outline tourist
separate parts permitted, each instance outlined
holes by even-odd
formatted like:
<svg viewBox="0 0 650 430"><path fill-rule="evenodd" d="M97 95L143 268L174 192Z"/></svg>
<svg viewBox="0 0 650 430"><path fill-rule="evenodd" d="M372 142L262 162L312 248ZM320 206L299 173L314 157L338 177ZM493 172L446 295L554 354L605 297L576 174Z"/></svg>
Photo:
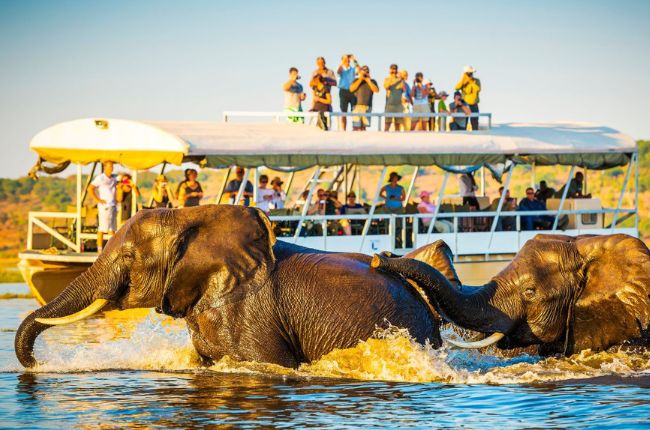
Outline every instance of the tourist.
<svg viewBox="0 0 650 430"><path fill-rule="evenodd" d="M431 193L426 191L422 191L419 196L421 200L417 207L419 213L427 214L431 214L435 213L436 209L436 205L430 200ZM434 228L436 232L441 233L449 233L453 232L453 224L449 220L443 219L437 219L434 224ZM425 217L421 218L423 225L428 228L432 220L432 217Z"/></svg>
<svg viewBox="0 0 650 430"><path fill-rule="evenodd" d="M384 87L386 90L386 100L385 111L387 114L396 113L400 114L403 113L402 96L406 90L405 83L398 74L398 66L395 64L391 64L389 71L389 76L384 81ZM403 118L394 117L386 115L385 120L385 131L388 131L393 123L395 131L400 131L403 124Z"/></svg>
<svg viewBox="0 0 650 430"><path fill-rule="evenodd" d="M304 190L300 195L298 199L294 202L293 209L293 211L298 212L302 212L302 211L304 207L307 203L307 207L311 207L311 202L307 202L309 195L309 190Z"/></svg>
<svg viewBox="0 0 650 430"><path fill-rule="evenodd" d="M339 78L338 86L339 90L340 108L341 112L348 112L348 109L353 110L356 103L356 98L350 88L356 77L358 64L353 54L347 54L342 56L342 59L337 71ZM342 130L346 130L347 126L347 117L343 116L341 119Z"/></svg>
<svg viewBox="0 0 650 430"><path fill-rule="evenodd" d="M336 78L334 72L330 69L326 67L326 60L322 57L317 57L316 63L317 69L312 72L312 80L318 75L323 76L325 85L329 87L336 86Z"/></svg>
<svg viewBox="0 0 650 430"><path fill-rule="evenodd" d="M418 72L413 83L413 86L410 92L413 106L413 111L416 115L418 113L425 114L430 114L431 112L429 101L430 82L424 81L422 72ZM412 121L411 130L415 130L419 126L420 130L429 130L429 118L425 116L420 117L416 116L414 121Z"/></svg>
<svg viewBox="0 0 650 430"><path fill-rule="evenodd" d="M264 174L259 176L259 182L258 186L257 195L256 207L262 210L267 214L270 212L270 206L273 200L274 190L271 188L267 188L269 181L269 179L267 175Z"/></svg>
<svg viewBox="0 0 650 430"><path fill-rule="evenodd" d="M497 222L496 231L512 231L516 230L516 217L510 216L500 216ZM506 190L505 197L501 210L503 212L509 212L517 210L516 200L510 196L509 190ZM492 202L489 209L492 212L496 212L503 193L504 187L499 187L499 194Z"/></svg>
<svg viewBox="0 0 650 430"><path fill-rule="evenodd" d="M321 188L317 190L315 202L311 203L307 212L308 215L325 215L326 213L328 194L324 189Z"/></svg>
<svg viewBox="0 0 650 430"><path fill-rule="evenodd" d="M324 130L329 130L329 119L325 115L326 112L332 112L332 99L329 85L326 85L326 79L324 75L316 75L312 80L310 84L313 92L313 105L311 111L319 113L318 120L318 126Z"/></svg>
<svg viewBox="0 0 650 430"><path fill-rule="evenodd" d="M377 82L371 78L369 68L366 64L360 68L357 78L350 86L350 91L356 96L356 104L353 109L353 112L358 113L370 113L372 110L372 106L373 94L379 92L379 88ZM353 130L358 131L365 131L370 125L370 117L362 116L353 116Z"/></svg>
<svg viewBox="0 0 650 430"><path fill-rule="evenodd" d="M356 201L356 194L352 191L346 195L347 200L345 204L341 208L341 214L361 213L360 211L364 211L362 213L365 213L365 209L364 206Z"/></svg>
<svg viewBox="0 0 650 430"><path fill-rule="evenodd" d="M227 185L224 191L229 194L229 204L240 204L241 202L236 201L242 184L245 171L243 167L236 167L235 178L230 181ZM247 180L242 194L243 202L243 206L250 206L250 199L253 195L254 188L251 182Z"/></svg>
<svg viewBox="0 0 650 430"><path fill-rule="evenodd" d="M440 114L448 114L450 113L446 104L446 101L448 97L448 93L444 91L441 91L438 96L439 99L437 112ZM447 118L441 115L438 119L438 131L446 131Z"/></svg>
<svg viewBox="0 0 650 430"><path fill-rule="evenodd" d="M582 172L577 172L574 177L574 178L570 180L567 194L567 198L591 198L591 194L583 194L583 190L584 176ZM566 184L556 192L555 197L560 198L562 197Z"/></svg>
<svg viewBox="0 0 650 430"><path fill-rule="evenodd" d="M93 195L97 202L98 215L97 242L97 250L100 254L103 249L103 242L104 234L110 233L114 233L116 229L116 194L117 178L113 171L114 165L112 161L103 161L102 166L103 172L95 177L89 186L89 192Z"/></svg>
<svg viewBox="0 0 650 430"><path fill-rule="evenodd" d="M298 70L295 66L289 69L289 79L283 84L284 98L284 112L302 112L302 106L301 102L305 100L306 96L304 92L303 87L298 81L300 78ZM288 120L295 123L304 122L304 118L300 117L288 117Z"/></svg>
<svg viewBox="0 0 650 430"><path fill-rule="evenodd" d="M469 205L470 209L479 210L479 204L475 193L478 189L474 176L472 172L467 172L469 173L464 173L459 176L459 193L463 200L463 205Z"/></svg>
<svg viewBox="0 0 650 430"><path fill-rule="evenodd" d="M453 114L457 114L470 115L471 112L468 106L462 99L460 92L456 91L454 94L454 100L449 106L449 113L453 115ZM467 116L452 116L450 126L450 131L466 130L467 126Z"/></svg>
<svg viewBox="0 0 650 430"><path fill-rule="evenodd" d="M139 190L133 181L131 175L127 173L121 173L117 175L116 196L116 200L118 204L117 209L119 215L118 220L118 228L131 217L134 199L133 198L133 190L135 190L135 195L139 197L140 193Z"/></svg>
<svg viewBox="0 0 650 430"><path fill-rule="evenodd" d="M545 180L541 180L543 181L540 181L540 187L535 193L535 197L536 199L545 203L548 199L553 197L555 193L555 189L547 186L547 182Z"/></svg>
<svg viewBox="0 0 650 430"><path fill-rule="evenodd" d="M273 190L272 200L272 204L275 209L284 209L284 203L286 199L286 194L282 188L283 182L280 177L276 177L271 181L271 185Z"/></svg>
<svg viewBox="0 0 650 430"><path fill-rule="evenodd" d="M165 175L160 174L156 178L153 189L152 194L152 206L156 208L172 208L175 200L171 187L168 186L168 181Z"/></svg>
<svg viewBox="0 0 650 430"><path fill-rule="evenodd" d="M436 112L436 101L439 97L436 90L433 85L432 80L425 80L429 85L429 93L428 98L430 110L431 114ZM436 126L436 118L432 116L429 120L429 126L430 130L434 130Z"/></svg>
<svg viewBox="0 0 650 430"><path fill-rule="evenodd" d="M462 77L454 89L461 91L463 100L469 107L470 113L479 113L479 94L481 90L481 85L480 80L474 77L475 69L470 66L465 66ZM472 129L475 131L479 129L479 117L474 117L470 120Z"/></svg>
<svg viewBox="0 0 650 430"><path fill-rule="evenodd" d="M544 215L531 215L527 216L521 216L521 230L546 230L550 229L553 223L554 219L552 216ZM531 187L526 188L526 198L519 203L518 211L543 211L547 210L545 203L539 200L535 199L535 190Z"/></svg>
<svg viewBox="0 0 650 430"><path fill-rule="evenodd" d="M385 208L388 213L393 213L398 214L403 213L403 201L405 200L406 196L404 188L397 183L403 178L396 172L391 172L389 176L389 183L381 188L380 193L380 197L384 198L385 202Z"/></svg>
<svg viewBox="0 0 650 430"><path fill-rule="evenodd" d="M402 112L409 115L412 111L413 100L411 94L411 87L408 83L409 72L405 70L401 70L399 73L400 78L404 81L404 90L401 101L402 107ZM411 130L411 118L407 116L403 120L402 130Z"/></svg>
<svg viewBox="0 0 650 430"><path fill-rule="evenodd" d="M179 207L192 207L200 205L200 201L203 196L203 191L201 185L197 180L198 172L194 169L187 169L185 173L187 179L181 184L178 198L179 200Z"/></svg>

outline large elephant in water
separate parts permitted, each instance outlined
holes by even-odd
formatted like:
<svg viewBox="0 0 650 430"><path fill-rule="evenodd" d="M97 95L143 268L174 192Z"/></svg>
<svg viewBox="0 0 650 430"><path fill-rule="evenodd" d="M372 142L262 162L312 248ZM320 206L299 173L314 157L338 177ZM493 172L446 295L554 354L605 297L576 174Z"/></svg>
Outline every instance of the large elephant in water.
<svg viewBox="0 0 650 430"><path fill-rule="evenodd" d="M370 269L371 257L361 254L326 253L276 241L267 217L257 209L225 205L211 205L177 210L159 209L141 212L116 233L94 264L51 302L28 316L18 329L15 340L15 351L20 362L27 367L36 365L32 347L38 335L52 325L70 323L89 316L101 309L155 308L162 313L186 320L193 344L200 355L207 359L218 359L226 355L238 360L269 362L291 367L317 359L335 348L346 348L372 336L376 328L391 324L408 329L413 337L420 342L430 341L435 348L441 344L437 321L424 298L402 277Z"/></svg>
<svg viewBox="0 0 650 430"><path fill-rule="evenodd" d="M412 259L375 256L371 265L384 271L399 274L421 286L442 317L461 327L491 335L480 342L457 344L467 347L480 347L495 343L503 349L538 345L540 354L564 353L568 355L586 349L601 350L629 341L650 342L650 252L643 242L631 236L618 234L606 236L581 236L539 235L527 242L509 265L490 281L481 287L454 286L438 271L429 265Z"/></svg>

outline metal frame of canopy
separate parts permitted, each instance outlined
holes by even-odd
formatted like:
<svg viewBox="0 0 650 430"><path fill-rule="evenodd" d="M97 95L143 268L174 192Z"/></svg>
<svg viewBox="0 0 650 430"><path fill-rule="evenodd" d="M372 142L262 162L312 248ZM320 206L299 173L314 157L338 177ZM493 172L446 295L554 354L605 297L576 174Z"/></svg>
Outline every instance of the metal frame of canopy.
<svg viewBox="0 0 650 430"><path fill-rule="evenodd" d="M293 171L314 168L308 199L313 195L321 170L329 166L346 165L346 183L349 164L358 175L359 165L384 165L383 176L388 165L411 165L415 167L407 194L412 193L419 166L435 165L444 169L448 164L480 164L512 161L516 164L531 164L534 179L534 165L571 165L569 180L576 166L593 169L601 169L628 164L624 182L610 228L614 229L619 221L619 213L635 214L635 228L638 228L638 157L634 140L608 128L584 125L517 125L497 126L490 130L468 133L326 133L304 126L288 124L251 125L186 122L142 122L87 119L57 125L38 134L33 141L46 143L32 148L48 161L61 162L66 157L77 164L77 214L30 213L28 248L32 247L31 241L33 225L42 228L76 252L81 252L81 240L86 238L81 231L81 208L82 202L81 165L106 157L133 168L135 182L139 165L148 168L158 164L178 164L182 161L192 161L214 168L225 167L229 169L219 192L221 196L229 178L230 167L237 163L247 168L235 201L240 201L252 168L255 174L255 195L257 190L258 167L265 166L290 173L289 184L293 179ZM46 216L76 218L76 242L71 242L38 219ZM68 133L76 134L74 124L80 127L79 140L97 136L93 150L89 151L74 145L66 145ZM622 209L623 196L635 165L635 210ZM486 257L490 255L499 216L514 216L502 211L505 197L502 193L490 229ZM359 250L363 248L379 198L380 180L372 202L370 214L366 215ZM125 136L130 143L143 141L157 159L151 157L143 164L139 158L141 153L118 139ZM545 213L557 216L552 231L557 229L557 220L560 215L586 212L564 210L566 190L558 210ZM437 218L449 218L448 214L439 214L437 209L425 234L429 241ZM300 228L307 217L305 208L299 217L289 217L300 225L293 237L295 242L300 236ZM531 127L546 132L542 140L536 140L525 134ZM544 147L544 142L554 136L563 135L564 148L559 144ZM159 138L175 147L174 151L164 151L158 146ZM405 216L383 215L394 226L398 219L405 223ZM439 202L444 196L449 174L447 170L439 196ZM452 218L456 224L459 217L486 216L469 213L457 213ZM590 137L601 146L585 151ZM323 149L311 144L310 138L322 139ZM282 140L286 133L299 135L289 141ZM507 172L505 190L510 181L514 167ZM442 144L447 152L430 151L432 147L440 150ZM291 152L297 138L302 144ZM106 137L116 129L121 131L111 138ZM456 153L449 151L455 144L459 145ZM354 178L351 185L346 184L346 191L354 186ZM266 132L272 135L260 142ZM58 156L56 142L61 143ZM484 191L484 174L481 183Z"/></svg>

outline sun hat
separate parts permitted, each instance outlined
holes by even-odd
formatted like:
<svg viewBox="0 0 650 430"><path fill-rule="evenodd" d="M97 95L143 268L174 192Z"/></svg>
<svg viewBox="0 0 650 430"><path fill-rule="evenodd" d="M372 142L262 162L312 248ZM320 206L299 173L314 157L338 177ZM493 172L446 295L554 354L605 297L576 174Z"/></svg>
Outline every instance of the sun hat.
<svg viewBox="0 0 650 430"><path fill-rule="evenodd" d="M394 171L389 174L389 182L391 181L393 177L397 177L398 180L400 180L403 178L396 172Z"/></svg>
<svg viewBox="0 0 650 430"><path fill-rule="evenodd" d="M280 185L284 184L280 177L274 177L271 182L271 185L276 185L274 184Z"/></svg>
<svg viewBox="0 0 650 430"><path fill-rule="evenodd" d="M443 98L441 97L449 96L449 94L447 92L443 91L441 91L438 96L438 97Z"/></svg>
<svg viewBox="0 0 650 430"><path fill-rule="evenodd" d="M472 66L468 65L466 65L463 70L464 73L472 73L472 74L476 72L476 68L475 70Z"/></svg>
<svg viewBox="0 0 650 430"><path fill-rule="evenodd" d="M419 195L420 199L421 198L429 197L431 194L430 192L426 191L421 191Z"/></svg>

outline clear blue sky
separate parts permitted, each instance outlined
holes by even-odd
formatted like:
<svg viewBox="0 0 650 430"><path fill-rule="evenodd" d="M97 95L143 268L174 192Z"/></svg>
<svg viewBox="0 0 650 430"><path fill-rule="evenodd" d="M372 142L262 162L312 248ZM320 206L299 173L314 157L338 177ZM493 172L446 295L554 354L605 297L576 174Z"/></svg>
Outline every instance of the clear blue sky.
<svg viewBox="0 0 650 430"><path fill-rule="evenodd" d="M321 54L335 68L342 53L353 52L378 80L384 78L389 64L395 62L412 73L420 70L441 90L451 90L466 63L475 67L483 85L481 110L494 113L495 122L571 120L606 124L638 138L650 138L650 1L462 1L361 2L343 1L312 2L230 1L56 1L0 0L0 151L0 177L23 176L36 158L27 148L30 138L38 131L59 121L92 116L150 119L220 120L222 110L275 110L282 107L281 85L290 66L296 65L306 77L314 68L314 59Z"/></svg>

